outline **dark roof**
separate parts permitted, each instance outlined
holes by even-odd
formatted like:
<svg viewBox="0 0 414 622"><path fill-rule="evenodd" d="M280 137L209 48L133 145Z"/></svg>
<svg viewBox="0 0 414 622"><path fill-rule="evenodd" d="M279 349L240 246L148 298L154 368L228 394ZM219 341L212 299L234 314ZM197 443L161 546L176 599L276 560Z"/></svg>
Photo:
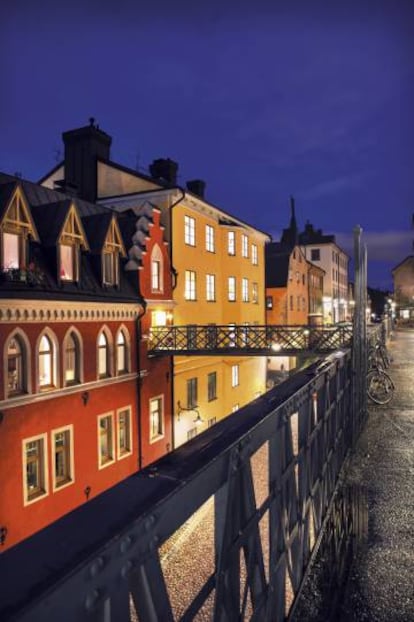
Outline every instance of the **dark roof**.
<svg viewBox="0 0 414 622"><path fill-rule="evenodd" d="M92 252L101 252L107 235L109 226L113 216L113 213L106 213L104 214L95 214L83 217L82 221L89 244ZM131 240L123 240L127 247Z"/></svg>
<svg viewBox="0 0 414 622"><path fill-rule="evenodd" d="M393 273L404 264L409 261L412 262L414 262L414 255L410 255L406 257L393 268L392 268L391 272Z"/></svg>
<svg viewBox="0 0 414 622"><path fill-rule="evenodd" d="M281 250L281 246L280 243L270 243L265 246L265 281L266 287L286 287L288 279L291 251Z"/></svg>
<svg viewBox="0 0 414 622"><path fill-rule="evenodd" d="M299 234L299 244L304 245L321 244L336 243L335 235L327 235L323 234L321 229L315 230L311 223L307 222L305 228L303 232Z"/></svg>
<svg viewBox="0 0 414 622"><path fill-rule="evenodd" d="M11 182L0 185L0 220L2 219L7 206L14 191L16 187L16 182Z"/></svg>
<svg viewBox="0 0 414 622"><path fill-rule="evenodd" d="M123 269L128 260L120 258L121 266L119 288L103 286L101 281L100 262L96 261L91 253L81 252L80 280L78 283L62 282L57 278L57 266L56 243L72 201L77 207L83 224L90 225L88 241L94 249L99 246L104 230L105 235L114 212L109 208L91 203L10 175L0 173L0 214L17 184L21 185L27 200L42 243L29 241L28 264L33 264L34 268L27 271L26 280L22 281L7 273L0 276L0 297L7 295L17 298L90 301L125 302L143 302L138 289L138 279L135 271L127 271ZM131 244L131 240L125 240L127 249Z"/></svg>

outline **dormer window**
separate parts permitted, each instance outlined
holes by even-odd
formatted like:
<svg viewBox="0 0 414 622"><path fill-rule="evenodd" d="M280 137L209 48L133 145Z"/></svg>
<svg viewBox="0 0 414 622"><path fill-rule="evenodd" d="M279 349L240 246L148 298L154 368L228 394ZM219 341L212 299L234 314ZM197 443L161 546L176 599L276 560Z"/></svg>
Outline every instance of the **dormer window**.
<svg viewBox="0 0 414 622"><path fill-rule="evenodd" d="M74 204L72 204L69 210L62 229L59 239L59 277L61 281L75 282L79 281L80 273L79 267L80 263L80 251L81 247L87 249L88 247L85 234L78 214Z"/></svg>
<svg viewBox="0 0 414 622"><path fill-rule="evenodd" d="M117 222L114 216L111 221L102 250L102 281L104 285L113 286L117 286L119 283L119 256L125 257L126 255L125 249L122 240Z"/></svg>
<svg viewBox="0 0 414 622"><path fill-rule="evenodd" d="M27 238L29 236L38 241L38 235L27 204L18 186L11 195L9 205L6 209L3 217L0 221L0 228L1 236L0 240L1 252L1 269L4 271L13 270L26 267L27 261Z"/></svg>

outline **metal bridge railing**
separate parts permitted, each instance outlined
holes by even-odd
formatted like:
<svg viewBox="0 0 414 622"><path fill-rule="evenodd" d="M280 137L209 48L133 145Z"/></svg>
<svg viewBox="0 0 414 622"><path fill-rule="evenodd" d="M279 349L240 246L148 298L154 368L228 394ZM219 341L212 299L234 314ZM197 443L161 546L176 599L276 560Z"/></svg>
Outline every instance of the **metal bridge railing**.
<svg viewBox="0 0 414 622"><path fill-rule="evenodd" d="M39 622L58 620L62 622L121 622L138 619L142 622L203 619L223 621L244 619L281 622L291 608L320 537L343 462L365 414L354 410L352 360L348 350L336 354L297 374L154 464L93 499L21 544L0 555L1 594L0 599L0 619ZM163 553L173 534L209 500L211 515L187 555L169 571Z"/></svg>
<svg viewBox="0 0 414 622"><path fill-rule="evenodd" d="M152 328L149 336L148 345L149 354L156 355L187 354L195 355L199 354L218 355L258 354L269 355L280 353L292 354L302 352L327 353L342 348L349 347L352 341L352 324L327 326L286 326L268 325L256 326L234 325L193 325L156 327Z"/></svg>

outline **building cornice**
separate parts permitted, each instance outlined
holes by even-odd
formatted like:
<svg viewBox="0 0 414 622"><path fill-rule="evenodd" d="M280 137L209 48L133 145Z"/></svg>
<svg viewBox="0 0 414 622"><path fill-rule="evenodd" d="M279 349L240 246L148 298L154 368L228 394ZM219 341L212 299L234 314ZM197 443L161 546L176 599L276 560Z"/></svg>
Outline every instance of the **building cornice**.
<svg viewBox="0 0 414 622"><path fill-rule="evenodd" d="M9 299L2 299L0 303L0 322L46 322L50 323L65 322L125 321L135 319L143 312L143 306L136 303L106 303L73 301L39 300Z"/></svg>

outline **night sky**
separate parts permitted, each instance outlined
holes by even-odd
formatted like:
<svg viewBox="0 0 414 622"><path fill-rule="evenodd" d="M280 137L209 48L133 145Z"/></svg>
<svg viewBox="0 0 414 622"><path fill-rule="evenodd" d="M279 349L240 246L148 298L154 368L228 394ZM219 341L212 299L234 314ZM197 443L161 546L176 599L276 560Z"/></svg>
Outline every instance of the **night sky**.
<svg viewBox="0 0 414 622"><path fill-rule="evenodd" d="M179 162L179 184L198 177L207 181L206 199L276 237L289 220L289 195L295 195L298 222L301 229L307 219L327 233L335 233L344 250L352 249L352 230L357 223L363 227L369 255L369 285L391 287L390 269L412 251L411 217L414 211L414 2L317 2L248 2L232 0L197 2L162 1L143 2L89 2L85 8L74 2L64 8L43 2L16 2L0 9L0 61L2 84L0 95L0 170L36 181L63 157L61 132L88 124L91 115L113 139L111 159L144 172L154 158L169 157Z"/></svg>

